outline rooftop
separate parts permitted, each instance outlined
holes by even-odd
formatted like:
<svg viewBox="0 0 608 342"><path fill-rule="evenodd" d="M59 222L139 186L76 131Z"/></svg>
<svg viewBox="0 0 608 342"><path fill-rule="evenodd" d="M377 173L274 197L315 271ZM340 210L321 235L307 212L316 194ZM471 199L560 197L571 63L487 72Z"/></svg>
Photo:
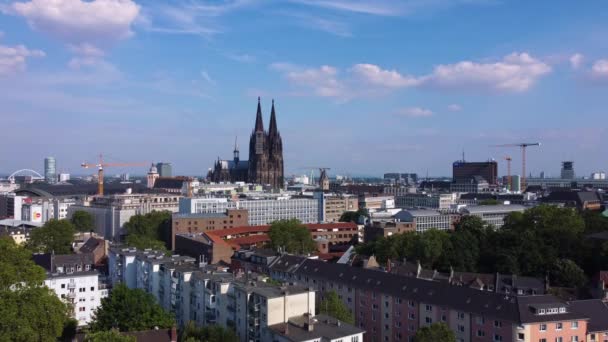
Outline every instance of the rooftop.
<svg viewBox="0 0 608 342"><path fill-rule="evenodd" d="M317 340L335 340L341 338L364 333L364 330L338 320L332 317L321 314L313 317L306 315L290 318L288 323L281 323L270 326L269 327L274 333L280 335L289 340L295 342ZM289 325L288 329L285 328Z"/></svg>
<svg viewBox="0 0 608 342"><path fill-rule="evenodd" d="M526 206L513 204L514 205L488 205L468 206L462 209L462 210L471 214L492 213L508 213L516 211L524 211L528 208L524 207Z"/></svg>

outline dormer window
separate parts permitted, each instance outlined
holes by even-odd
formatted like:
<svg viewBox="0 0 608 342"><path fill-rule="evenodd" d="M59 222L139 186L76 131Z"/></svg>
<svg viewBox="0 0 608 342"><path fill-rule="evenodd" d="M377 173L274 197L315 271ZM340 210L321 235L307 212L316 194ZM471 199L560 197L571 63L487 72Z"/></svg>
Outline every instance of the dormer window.
<svg viewBox="0 0 608 342"><path fill-rule="evenodd" d="M545 309L539 309L538 312L539 315L544 315L546 313Z"/></svg>
<svg viewBox="0 0 608 342"><path fill-rule="evenodd" d="M566 308L564 307L560 307L559 309L559 313L565 313L566 312Z"/></svg>

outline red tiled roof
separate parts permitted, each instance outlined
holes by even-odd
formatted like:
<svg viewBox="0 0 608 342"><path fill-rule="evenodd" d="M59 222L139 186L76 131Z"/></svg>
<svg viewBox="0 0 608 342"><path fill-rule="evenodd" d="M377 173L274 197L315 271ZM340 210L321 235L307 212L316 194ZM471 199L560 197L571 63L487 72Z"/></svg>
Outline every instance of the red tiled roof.
<svg viewBox="0 0 608 342"><path fill-rule="evenodd" d="M270 241L270 239L267 234L260 234L258 235L254 235L245 237L241 237L233 239L226 241L232 244L243 245L248 245L260 243Z"/></svg>

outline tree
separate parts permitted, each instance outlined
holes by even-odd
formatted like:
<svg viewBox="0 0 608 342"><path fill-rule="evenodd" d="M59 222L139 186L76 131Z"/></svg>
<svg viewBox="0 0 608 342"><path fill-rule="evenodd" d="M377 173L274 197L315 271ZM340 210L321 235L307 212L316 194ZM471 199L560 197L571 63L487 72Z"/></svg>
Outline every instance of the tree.
<svg viewBox="0 0 608 342"><path fill-rule="evenodd" d="M575 263L571 260L567 259L560 259L556 260L550 272L550 279L554 284L559 286L575 288L579 288L585 285L586 281L586 277L584 271Z"/></svg>
<svg viewBox="0 0 608 342"><path fill-rule="evenodd" d="M328 315L335 318L339 320L350 324L354 324L354 317L353 315L340 299L335 291L332 290L325 293L324 298L320 303L320 313Z"/></svg>
<svg viewBox="0 0 608 342"><path fill-rule="evenodd" d="M68 306L57 297L53 292L43 285L45 274L44 270L31 261L31 254L25 248L16 245L11 238L0 238L0 331L1 341L54 341L61 336L64 328L69 319Z"/></svg>
<svg viewBox="0 0 608 342"><path fill-rule="evenodd" d="M358 223L361 216L362 217L368 217L370 216L368 210L364 208L361 208L356 211L347 211L342 214L339 220L339 222L351 222Z"/></svg>
<svg viewBox="0 0 608 342"><path fill-rule="evenodd" d="M171 238L171 213L168 211L154 211L144 215L133 215L130 219L124 226L127 232L126 244L131 246L144 249L146 248L161 249L160 246L164 245L166 250L166 246L170 246Z"/></svg>
<svg viewBox="0 0 608 342"><path fill-rule="evenodd" d="M92 215L88 212L81 210L76 210L72 216L71 221L77 231L83 232L87 232L94 228L94 219Z"/></svg>
<svg viewBox="0 0 608 342"><path fill-rule="evenodd" d="M282 249L289 253L305 254L316 250L316 244L306 226L302 225L300 221L296 219L292 219L288 220L282 220L273 222L269 230L270 244L273 249L276 250Z"/></svg>
<svg viewBox="0 0 608 342"><path fill-rule="evenodd" d="M435 323L418 329L414 337L414 342L456 342L456 338L454 333L447 324L441 322L439 323Z"/></svg>
<svg viewBox="0 0 608 342"><path fill-rule="evenodd" d="M184 327L180 335L180 340L184 342L188 341L197 342L203 341L206 342L237 342L238 339L234 331L228 329L218 325L213 325L202 327L198 327L190 320Z"/></svg>
<svg viewBox="0 0 608 342"><path fill-rule="evenodd" d="M133 336L123 335L117 329L112 329L107 331L101 331L87 334L83 342L136 342L136 338Z"/></svg>
<svg viewBox="0 0 608 342"><path fill-rule="evenodd" d="M63 219L62 220L50 219L43 227L34 229L31 234L31 238L28 246L35 251L38 252L61 254L67 254L71 253L71 246L74 238L75 230L74 226L70 221Z"/></svg>
<svg viewBox="0 0 608 342"><path fill-rule="evenodd" d="M174 321L173 317L160 306L152 295L140 289L129 289L125 284L118 284L111 292L109 297L102 299L101 305L95 313L93 321L90 325L91 331L96 332L109 330L115 328L122 332L148 330L156 327L163 328L173 327Z"/></svg>

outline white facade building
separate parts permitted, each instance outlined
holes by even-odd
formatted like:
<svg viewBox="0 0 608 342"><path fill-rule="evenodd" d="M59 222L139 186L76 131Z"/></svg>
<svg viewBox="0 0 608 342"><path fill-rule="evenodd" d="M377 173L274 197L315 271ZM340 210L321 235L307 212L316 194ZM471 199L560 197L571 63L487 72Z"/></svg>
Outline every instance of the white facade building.
<svg viewBox="0 0 608 342"><path fill-rule="evenodd" d="M500 228L504 225L504 221L505 217L514 212L524 212L526 209L526 207L519 205L480 205L478 206L467 206L461 209L460 212L463 216L469 215L478 217L485 222L491 225L496 229Z"/></svg>
<svg viewBox="0 0 608 342"><path fill-rule="evenodd" d="M89 324L92 320L95 311L101 304L101 299L108 295L107 289L99 282L99 275L97 271L84 271L80 272L48 274L45 285L55 292L59 297L73 306L72 317L78 320L78 325L83 326Z"/></svg>

